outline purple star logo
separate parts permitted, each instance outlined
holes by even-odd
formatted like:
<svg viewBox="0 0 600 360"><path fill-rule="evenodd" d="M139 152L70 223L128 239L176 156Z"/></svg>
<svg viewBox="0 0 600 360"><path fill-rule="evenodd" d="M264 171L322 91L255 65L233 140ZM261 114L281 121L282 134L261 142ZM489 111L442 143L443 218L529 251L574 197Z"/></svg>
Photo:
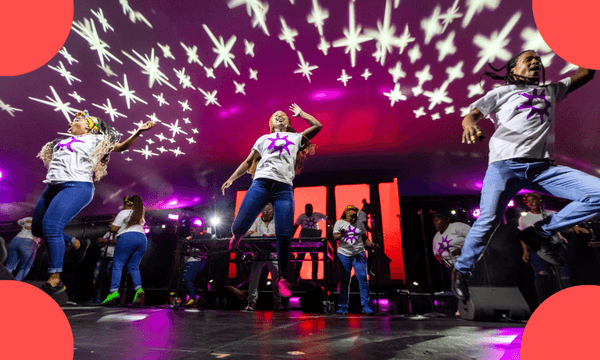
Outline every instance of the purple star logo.
<svg viewBox="0 0 600 360"><path fill-rule="evenodd" d="M71 137L68 143L62 143L67 140L64 140L62 141L57 144L57 150L62 150L60 149L66 148L70 151L73 152L72 148L72 144L77 142L81 143L85 143L84 141L76 139L76 137Z"/></svg>
<svg viewBox="0 0 600 360"><path fill-rule="evenodd" d="M293 142L288 140L288 135L284 136L280 138L278 133L276 133L276 138L267 138L267 140L271 141L271 143L267 149L267 150L272 149L270 153L275 153L273 152L279 151L279 156L281 156L284 149L288 152L289 156L290 155L292 154L288 148L289 145L294 145L294 143ZM280 145L276 145L276 141L278 141L279 140L284 140L285 144Z"/></svg>
<svg viewBox="0 0 600 360"><path fill-rule="evenodd" d="M357 228L350 225L346 233L345 240L348 243L352 245L353 243L357 241L358 237Z"/></svg>
<svg viewBox="0 0 600 360"><path fill-rule="evenodd" d="M526 119L528 119L536 113L540 115L541 123L545 122L544 121L544 115L549 116L549 110L551 107L551 102L547 100L545 94L545 90L541 90L541 92L538 96L537 92L537 88L533 90L532 96L526 93L520 93L519 95L523 96L529 100L524 103L517 108L520 109L531 109ZM544 107L541 109L535 107L534 103L536 99L542 100L544 103ZM539 103L539 101L536 102Z"/></svg>
<svg viewBox="0 0 600 360"><path fill-rule="evenodd" d="M452 240L453 239L448 239L448 236L442 236L442 240L440 244L439 245L438 251L437 251L439 255L441 255L446 251L450 252L449 251L450 247L450 243Z"/></svg>
<svg viewBox="0 0 600 360"><path fill-rule="evenodd" d="M316 219L312 218L308 218L304 223L304 226L305 228L316 229L316 225L317 223Z"/></svg>

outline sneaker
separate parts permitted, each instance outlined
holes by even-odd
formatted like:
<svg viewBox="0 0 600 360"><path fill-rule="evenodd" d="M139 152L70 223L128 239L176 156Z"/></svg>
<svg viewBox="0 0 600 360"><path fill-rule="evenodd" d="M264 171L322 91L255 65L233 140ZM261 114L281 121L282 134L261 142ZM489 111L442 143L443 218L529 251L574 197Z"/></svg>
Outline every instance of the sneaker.
<svg viewBox="0 0 600 360"><path fill-rule="evenodd" d="M138 306L143 305L145 297L145 293L143 289L141 288L139 288L134 295L133 306Z"/></svg>
<svg viewBox="0 0 600 360"><path fill-rule="evenodd" d="M230 252L235 250L238 248L241 241L241 238L240 238L236 240L236 237L234 236L231 237L229 244L229 250Z"/></svg>
<svg viewBox="0 0 600 360"><path fill-rule="evenodd" d="M197 299L189 299L187 303L183 305L185 306L183 307L189 307L189 308L193 307L197 305L198 301Z"/></svg>
<svg viewBox="0 0 600 360"><path fill-rule="evenodd" d="M338 314L348 314L348 309L347 305L339 305L338 310L335 312Z"/></svg>
<svg viewBox="0 0 600 360"><path fill-rule="evenodd" d="M363 306L362 311L362 313L365 314L373 314L374 312L371 307L369 303L367 303Z"/></svg>
<svg viewBox="0 0 600 360"><path fill-rule="evenodd" d="M467 276L461 272L454 269L452 273L452 278L451 289L454 295L461 301L468 301L470 297L468 287Z"/></svg>
<svg viewBox="0 0 600 360"><path fill-rule="evenodd" d="M274 305L273 310L276 311L281 311L285 310L285 308L281 302L275 302Z"/></svg>
<svg viewBox="0 0 600 360"><path fill-rule="evenodd" d="M117 299L121 298L120 297L118 290L109 294L105 300L103 301L102 301L101 305L111 305L116 304Z"/></svg>
<svg viewBox="0 0 600 360"><path fill-rule="evenodd" d="M290 286L288 282L284 279L280 279L278 283L278 286L281 296L288 298L291 296Z"/></svg>
<svg viewBox="0 0 600 360"><path fill-rule="evenodd" d="M535 251L538 256L547 262L552 265L559 266L565 266L565 261L553 250L549 239L541 236L536 233L534 227L530 226L524 230L519 232L517 236L518 239L526 244Z"/></svg>
<svg viewBox="0 0 600 360"><path fill-rule="evenodd" d="M62 281L60 281L57 286L51 286L51 284L47 282L42 285L40 289L49 295L49 296L54 297L62 292L66 291L66 287Z"/></svg>
<svg viewBox="0 0 600 360"><path fill-rule="evenodd" d="M245 311L256 311L256 305L254 303L250 303L246 306Z"/></svg>

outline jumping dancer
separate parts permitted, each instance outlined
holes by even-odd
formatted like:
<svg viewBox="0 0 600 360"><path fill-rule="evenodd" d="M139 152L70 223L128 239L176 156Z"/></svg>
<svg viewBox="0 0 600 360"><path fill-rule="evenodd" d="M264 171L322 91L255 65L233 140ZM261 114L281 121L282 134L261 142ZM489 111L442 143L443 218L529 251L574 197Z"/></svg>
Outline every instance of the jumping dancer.
<svg viewBox="0 0 600 360"><path fill-rule="evenodd" d="M491 68L497 72L507 68L504 76L489 72L484 73L496 80L503 80L505 84L489 92L470 106L471 111L462 121L463 130L462 141L468 144L474 144L484 139L484 132L476 123L489 114L496 114L496 130L490 140L489 164L483 183L480 207L481 213L467 236L461 255L457 260L453 274L452 291L459 300L465 301L469 299L467 278L470 270L483 251L488 241L498 225L510 200L523 188L547 193L573 201L557 214L552 214L521 232L518 237L550 264L561 266L565 261L552 250L549 239L556 232L569 228L591 217L600 211L600 179L579 171L563 166L556 166L553 162L548 134L554 125L554 110L556 103L566 98L567 94L581 87L593 78L594 70L579 68L573 76L549 85L539 85L540 79L545 83L545 70L536 51L526 50L515 56L501 69Z"/></svg>
<svg viewBox="0 0 600 360"><path fill-rule="evenodd" d="M53 297L66 290L60 279L66 243L78 247L80 241L64 232L65 226L84 208L91 202L94 192L94 182L105 176L110 152L121 152L127 149L134 143L141 133L154 127L154 122L150 121L140 126L134 134L123 142L119 144L119 133L113 128L100 119L92 116L86 111L76 113L76 118L69 124L69 131L73 136L67 139L57 139L46 144L38 155L49 169L44 182L48 185L40 197L33 214L32 231L33 235L44 239L48 248L49 260L48 271L50 275L48 280L41 289Z"/></svg>
<svg viewBox="0 0 600 360"><path fill-rule="evenodd" d="M323 125L312 116L302 111L298 105L292 104L289 109L294 113L293 117L301 117L311 126L301 133L297 133L291 126L290 119L283 111L276 111L269 120L270 134L261 136L256 142L247 158L222 186L223 193L232 183L246 172L253 174L253 183L247 192L232 226L233 236L229 245L230 252L237 248L240 241L249 229L265 205L269 202L273 204L278 245L279 281L278 285L282 296L287 297L291 296L289 285L282 275L286 274L290 252L291 231L293 226L294 204L292 182L294 178L301 170L303 161L308 154L314 153L314 145L310 145L310 141L321 129Z"/></svg>

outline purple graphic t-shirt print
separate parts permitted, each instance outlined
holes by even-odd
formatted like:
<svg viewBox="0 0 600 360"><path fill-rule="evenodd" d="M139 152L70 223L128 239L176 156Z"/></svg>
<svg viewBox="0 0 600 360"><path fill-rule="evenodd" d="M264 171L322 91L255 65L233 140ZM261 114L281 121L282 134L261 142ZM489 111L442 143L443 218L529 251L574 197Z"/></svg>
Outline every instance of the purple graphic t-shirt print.
<svg viewBox="0 0 600 360"><path fill-rule="evenodd" d="M350 225L346 233L345 238L344 240L348 243L352 245L357 241L358 237L357 228Z"/></svg>
<svg viewBox="0 0 600 360"><path fill-rule="evenodd" d="M69 142L65 142L68 140L64 140L57 143L57 150L61 150L65 148L71 152L73 152L72 145L74 143L85 143L84 141L80 140L79 140L75 137L71 137L69 140Z"/></svg>
<svg viewBox="0 0 600 360"><path fill-rule="evenodd" d="M519 95L523 96L528 99L527 101L518 107L518 109L531 109L527 116L527 120L528 119L535 114L539 114L542 125L544 122L544 114L548 119L549 115L549 110L551 107L551 102L547 100L545 93L546 90L541 90L540 94L537 93L538 89L537 88L533 90L532 96L526 93L520 93ZM534 106L534 103L540 103L540 101L534 101L537 99L543 101L544 107L540 109Z"/></svg>
<svg viewBox="0 0 600 360"><path fill-rule="evenodd" d="M291 145L294 145L294 142L288 140L288 138L289 134L282 137L281 138L279 133L276 133L276 137L274 138L267 138L267 140L271 141L271 143L268 147L267 150L271 150L270 152L271 154L277 151L279 151L279 156L281 156L284 149L290 155L292 154L291 153L288 147ZM277 145L276 144L277 140L281 140L285 141L285 144Z"/></svg>
<svg viewBox="0 0 600 360"><path fill-rule="evenodd" d="M442 240L440 244L439 243L438 254L441 255L446 251L450 252L449 251L450 247L450 243L452 240L453 239L448 239L448 236L442 236Z"/></svg>
<svg viewBox="0 0 600 360"><path fill-rule="evenodd" d="M316 219L312 218L307 218L309 219L305 220L304 225L305 228L316 229L316 225L317 223Z"/></svg>

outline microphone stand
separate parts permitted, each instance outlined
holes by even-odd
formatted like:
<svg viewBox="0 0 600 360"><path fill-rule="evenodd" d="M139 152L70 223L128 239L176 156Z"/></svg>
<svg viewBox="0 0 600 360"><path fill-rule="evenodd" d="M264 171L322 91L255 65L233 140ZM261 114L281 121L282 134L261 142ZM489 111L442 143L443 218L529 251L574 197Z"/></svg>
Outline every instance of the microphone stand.
<svg viewBox="0 0 600 360"><path fill-rule="evenodd" d="M447 315L437 312L437 307L435 303L435 297L431 274L429 258L427 244L427 240L425 230L423 210L417 212L420 216L423 237L424 251L426 262L426 269L429 283L431 291L431 303L433 312L424 314L423 316L433 318L441 317L445 317Z"/></svg>

